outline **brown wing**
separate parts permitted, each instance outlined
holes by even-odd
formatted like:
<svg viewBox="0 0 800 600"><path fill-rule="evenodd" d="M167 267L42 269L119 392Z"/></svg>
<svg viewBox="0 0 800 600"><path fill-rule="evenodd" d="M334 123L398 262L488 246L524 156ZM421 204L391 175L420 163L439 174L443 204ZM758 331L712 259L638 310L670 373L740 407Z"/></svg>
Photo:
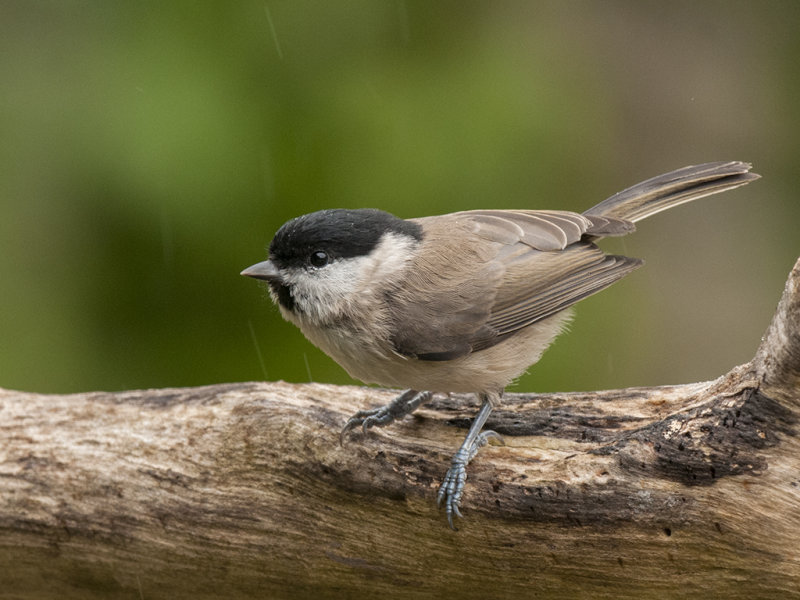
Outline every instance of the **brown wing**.
<svg viewBox="0 0 800 600"><path fill-rule="evenodd" d="M561 211L483 211L464 212L419 220L426 230L423 247L402 286L391 289L386 298L394 317L392 342L397 352L424 360L448 360L490 347L517 331L570 306L581 299L606 287L640 265L640 261L605 254L593 244L582 240L585 235L621 235L634 229L631 223L611 218L587 216Z"/></svg>
<svg viewBox="0 0 800 600"><path fill-rule="evenodd" d="M489 318L485 325L497 333L497 341L523 328L565 309L588 296L602 290L640 266L643 261L622 256L606 255L592 243L578 242L557 253L544 253L533 250L521 252L514 262L507 264L503 285L498 293ZM473 352L492 345L476 340L473 346Z"/></svg>

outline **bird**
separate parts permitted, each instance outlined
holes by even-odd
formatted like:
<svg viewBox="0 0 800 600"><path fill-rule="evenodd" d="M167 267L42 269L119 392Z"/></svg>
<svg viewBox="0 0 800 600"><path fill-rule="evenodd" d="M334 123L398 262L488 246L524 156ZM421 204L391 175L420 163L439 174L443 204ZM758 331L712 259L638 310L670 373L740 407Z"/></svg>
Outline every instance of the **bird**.
<svg viewBox="0 0 800 600"><path fill-rule="evenodd" d="M438 393L474 393L482 404L438 489L437 504L444 507L449 526L455 530L454 517L460 517L468 466L480 448L499 435L483 428L492 411L501 405L504 389L532 366L568 323L575 303L604 289L643 265L640 259L606 253L595 243L604 237L627 235L635 230L635 223L654 214L709 195L739 187L759 178L747 162L727 161L689 166L648 179L616 194L585 211L484 209L407 219L376 209L325 209L293 218L280 227L269 244L268 259L246 268L240 274L267 282L270 295L284 317L357 380L405 390L387 405L356 412L344 425L340 439L356 428L383 427L406 416Z"/></svg>

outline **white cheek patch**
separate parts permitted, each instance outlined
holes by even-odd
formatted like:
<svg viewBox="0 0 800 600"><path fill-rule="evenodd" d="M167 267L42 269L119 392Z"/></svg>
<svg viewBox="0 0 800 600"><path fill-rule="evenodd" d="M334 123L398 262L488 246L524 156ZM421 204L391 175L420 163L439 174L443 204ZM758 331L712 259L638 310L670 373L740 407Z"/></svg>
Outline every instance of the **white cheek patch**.
<svg viewBox="0 0 800 600"><path fill-rule="evenodd" d="M326 320L340 312L342 301L353 293L353 286L358 273L358 265L354 264L358 259L345 261L341 260L334 262L323 268L309 271L299 270L287 275L286 279L291 288L295 304L300 313L314 320Z"/></svg>
<svg viewBox="0 0 800 600"><path fill-rule="evenodd" d="M337 318L349 307L358 303L359 299L376 291L375 286L379 286L403 269L412 257L412 253L416 240L404 235L393 233L387 233L381 239L378 245L369 255L336 260L325 267L311 270L299 269L284 273L285 282L292 288L293 298L299 312L307 318L317 322L324 322Z"/></svg>
<svg viewBox="0 0 800 600"><path fill-rule="evenodd" d="M413 257L414 247L419 243L415 239L405 235L394 233L387 233L381 239L378 245L368 257L363 257L363 261L360 266L360 281L364 287L363 291L368 291L374 284L382 284L403 270Z"/></svg>

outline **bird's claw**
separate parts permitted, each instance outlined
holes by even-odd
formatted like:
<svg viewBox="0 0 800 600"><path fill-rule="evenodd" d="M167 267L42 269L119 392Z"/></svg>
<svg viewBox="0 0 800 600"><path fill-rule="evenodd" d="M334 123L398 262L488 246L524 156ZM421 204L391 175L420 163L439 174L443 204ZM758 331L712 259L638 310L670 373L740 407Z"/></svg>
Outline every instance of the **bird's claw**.
<svg viewBox="0 0 800 600"><path fill-rule="evenodd" d="M461 502L466 481L466 466L477 453L479 449L487 444L490 439L495 439L503 443L503 437L495 431L488 430L481 433L470 446L460 448L452 458L451 467L447 472L437 494L437 506L441 507L443 502L450 529L457 530L453 521L454 516L463 518L460 509Z"/></svg>
<svg viewBox="0 0 800 600"><path fill-rule="evenodd" d="M382 427L402 418L415 410L418 406L431 398L432 393L427 391L419 392L415 390L407 390L387 405L371 409L361 410L351 417L345 425L340 435L340 444L343 444L347 433L360 425L362 432L366 433L368 429L375 426Z"/></svg>
<svg viewBox="0 0 800 600"><path fill-rule="evenodd" d="M454 515L460 518L463 517L459 509L466 480L466 461L459 450L453 458L450 469L447 472L437 494L437 506L441 507L444 500L444 505L448 522L451 529L456 530L453 520Z"/></svg>
<svg viewBox="0 0 800 600"><path fill-rule="evenodd" d="M373 409L361 410L354 414L346 423L340 434L340 444L343 444L347 433L355 428L360 426L364 434L368 429L374 426L382 427L389 424L395 420L395 417L390 409L390 404Z"/></svg>

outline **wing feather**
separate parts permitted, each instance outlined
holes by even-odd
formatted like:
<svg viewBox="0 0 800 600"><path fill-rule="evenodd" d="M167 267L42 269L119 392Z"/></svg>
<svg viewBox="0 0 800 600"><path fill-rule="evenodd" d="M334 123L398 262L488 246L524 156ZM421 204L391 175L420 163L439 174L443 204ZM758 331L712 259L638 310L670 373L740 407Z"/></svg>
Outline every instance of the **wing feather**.
<svg viewBox="0 0 800 600"><path fill-rule="evenodd" d="M529 211L479 210L416 220L424 227L423 246L403 279L403 284L392 287L385 296L394 319L392 343L398 353L424 360L449 360L493 346L518 331L567 308L578 301L610 285L639 266L641 261L619 256L607 255L585 238L602 231L604 235L622 234L633 229L631 223L607 217L586 216L564 211Z"/></svg>

